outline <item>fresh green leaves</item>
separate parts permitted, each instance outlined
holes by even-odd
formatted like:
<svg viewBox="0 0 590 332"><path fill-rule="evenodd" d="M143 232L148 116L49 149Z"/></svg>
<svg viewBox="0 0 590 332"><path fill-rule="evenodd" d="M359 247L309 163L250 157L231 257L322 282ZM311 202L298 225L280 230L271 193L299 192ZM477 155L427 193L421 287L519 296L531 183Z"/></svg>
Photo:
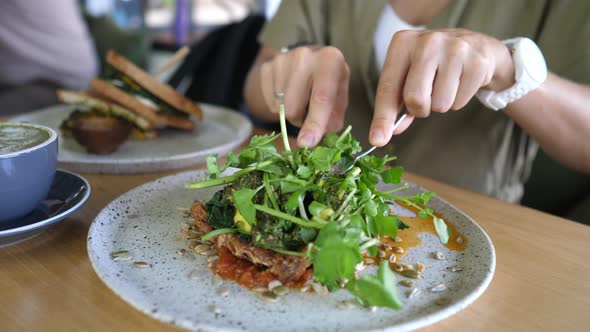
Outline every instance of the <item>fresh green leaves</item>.
<svg viewBox="0 0 590 332"><path fill-rule="evenodd" d="M314 279L323 284L331 291L337 290L342 282L354 279L355 266L362 261L359 245L360 237L360 232L347 232L345 228L335 223L330 223L321 229L314 243L312 253L311 259L314 265Z"/></svg>
<svg viewBox="0 0 590 332"><path fill-rule="evenodd" d="M396 310L401 308L402 304L397 295L395 283L395 276L388 266L387 261L382 261L377 272L377 275L364 275L359 279L348 284L349 291L354 294L361 304L368 306L375 306L388 307Z"/></svg>
<svg viewBox="0 0 590 332"><path fill-rule="evenodd" d="M222 173L226 170L230 163L219 166L218 163L218 158L217 154L215 154L207 156L206 160L206 164L208 176L208 179L215 179L219 177L221 173Z"/></svg>
<svg viewBox="0 0 590 332"><path fill-rule="evenodd" d="M317 146L312 152L310 158L311 163L314 168L319 171L326 171L330 170L332 166L340 155L340 151L336 148L330 148L321 146Z"/></svg>
<svg viewBox="0 0 590 332"><path fill-rule="evenodd" d="M388 236L392 238L396 238L398 227L398 218L394 216L377 215L373 218L374 232L381 236Z"/></svg>
<svg viewBox="0 0 590 332"><path fill-rule="evenodd" d="M387 197L397 200L417 209L418 211L418 216L423 219L430 217L433 219L434 226L441 243L446 244L448 241L451 234L450 230L445 223L443 219L439 218L432 209L425 207L434 193L432 192L423 192L413 196L400 196L392 195ZM398 223L398 228L401 229L407 228L407 225L403 224L400 219Z"/></svg>
<svg viewBox="0 0 590 332"><path fill-rule="evenodd" d="M249 145L238 154L229 153L226 163L220 163L216 155L207 157L207 180L189 183L186 187L196 189L228 184L225 190L217 192L208 204L209 222L217 229L204 236L211 237L221 234L237 232L241 240L288 255L306 255L313 265L314 279L334 291L345 285L364 305L400 308L401 304L396 293L394 277L386 262L381 263L377 275L366 275L356 280L355 266L363 260L363 255L376 256L380 238L386 236L394 238L399 230L409 227L397 217L390 214L389 205L392 200L417 208L419 217L434 217L436 231L444 244L448 241L450 232L445 223L426 207L432 193L423 193L412 196L395 196L399 192L408 188L407 184L399 186L395 189L383 192L377 189L379 182L390 184L401 184L403 169L400 165L392 167L388 165L395 157L379 157L371 155L361 158L354 167L343 175L335 173L335 169L346 169L362 149L359 143L351 134L351 127L346 128L340 135L330 133L325 136L319 146L313 149L290 150L285 129L284 107L279 110L282 133L252 137ZM277 152L275 145L280 136L285 149L284 153ZM232 175L221 175L230 167L238 168Z"/></svg>
<svg viewBox="0 0 590 332"><path fill-rule="evenodd" d="M252 199L256 193L256 190L251 189L247 188L243 188L238 190L233 193L234 203L237 208L239 212L250 225L255 224L256 220L256 210L252 201Z"/></svg>
<svg viewBox="0 0 590 332"><path fill-rule="evenodd" d="M216 228L229 228L233 227L233 218L235 210L233 205L224 195L224 190L218 190L213 196L206 204L208 215L208 222Z"/></svg>
<svg viewBox="0 0 590 332"><path fill-rule="evenodd" d="M445 223L443 219L442 219L435 216L433 218L435 229L442 243L445 244L447 243L451 234L450 230Z"/></svg>
<svg viewBox="0 0 590 332"><path fill-rule="evenodd" d="M388 169L380 173L382 178L385 183L394 184L399 184L401 181L404 168L400 166L396 166Z"/></svg>
<svg viewBox="0 0 590 332"><path fill-rule="evenodd" d="M321 219L326 220L334 214L334 210L331 208L327 206L316 201L313 201L308 207L309 210L312 215L312 216L317 217Z"/></svg>

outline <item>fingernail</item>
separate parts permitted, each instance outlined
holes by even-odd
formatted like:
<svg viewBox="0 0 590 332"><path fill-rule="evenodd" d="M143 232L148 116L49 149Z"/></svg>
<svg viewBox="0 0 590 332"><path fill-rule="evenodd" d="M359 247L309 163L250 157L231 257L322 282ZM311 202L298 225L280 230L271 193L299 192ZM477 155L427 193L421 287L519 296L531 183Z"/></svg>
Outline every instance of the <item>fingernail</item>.
<svg viewBox="0 0 590 332"><path fill-rule="evenodd" d="M311 147L314 143L314 139L315 141L314 135L313 135L309 133L304 133L303 135L299 137L299 145L302 147Z"/></svg>
<svg viewBox="0 0 590 332"><path fill-rule="evenodd" d="M377 145L382 143L384 139L384 133L382 129L372 129L370 135L370 140L372 145Z"/></svg>

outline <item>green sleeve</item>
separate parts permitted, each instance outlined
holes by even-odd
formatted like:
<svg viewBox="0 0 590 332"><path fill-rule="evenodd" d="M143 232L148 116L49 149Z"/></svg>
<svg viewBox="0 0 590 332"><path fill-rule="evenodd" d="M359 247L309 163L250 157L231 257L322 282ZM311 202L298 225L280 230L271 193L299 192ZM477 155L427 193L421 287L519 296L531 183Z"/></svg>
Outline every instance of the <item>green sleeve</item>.
<svg viewBox="0 0 590 332"><path fill-rule="evenodd" d="M590 13L590 1L561 1L553 1L538 42L546 60L549 70L564 78L569 79L582 84L590 84L590 21L587 14Z"/></svg>
<svg viewBox="0 0 590 332"><path fill-rule="evenodd" d="M300 42L307 42L322 45L326 45L326 27L327 3L323 0L283 0L274 17L266 25L259 36L259 40L262 45L277 49Z"/></svg>

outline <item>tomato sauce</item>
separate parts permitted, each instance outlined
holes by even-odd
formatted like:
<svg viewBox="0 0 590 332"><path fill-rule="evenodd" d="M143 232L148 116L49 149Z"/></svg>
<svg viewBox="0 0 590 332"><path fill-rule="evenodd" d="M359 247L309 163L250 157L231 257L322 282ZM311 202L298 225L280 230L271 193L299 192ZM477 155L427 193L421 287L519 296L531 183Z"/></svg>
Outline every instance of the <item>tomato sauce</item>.
<svg viewBox="0 0 590 332"><path fill-rule="evenodd" d="M249 261L235 257L227 248L223 247L218 250L219 258L212 270L222 278L228 280L232 280L243 286L250 288L266 288L271 281L278 280L277 276L272 273L265 267L256 265ZM302 277L295 281L291 281L284 283L287 287L298 288L303 287L306 281L310 279L313 273L311 268L308 268L302 276Z"/></svg>
<svg viewBox="0 0 590 332"><path fill-rule="evenodd" d="M269 283L274 280L280 280L277 276L270 272L267 267L256 265L249 261L235 257L227 248L223 247L218 250L219 258L213 268L214 273L227 280L232 280L243 286L250 288L267 288ZM425 219L421 218L417 217L400 217L410 228L399 231L397 236L401 238L401 242L395 242L391 237L382 237L381 242L390 246L393 249L385 250L385 255L381 259L388 259L392 254L396 254L398 262L412 247L420 246L422 242L419 236L422 233L429 233L436 235L436 231L434 227L433 218L429 216ZM465 250L468 244L468 239L462 234L450 223L445 220L445 222L451 231L451 236L448 243L443 246L451 250L457 251L461 251ZM305 273L297 280L284 283L284 285L293 288L300 288L304 286L306 282L312 278L313 272L312 266L305 271ZM395 252L394 247L401 247L404 253L399 253ZM418 210L409 206L404 206L417 214ZM380 259L375 259L374 264L378 264ZM443 218L440 214L434 213L440 218Z"/></svg>

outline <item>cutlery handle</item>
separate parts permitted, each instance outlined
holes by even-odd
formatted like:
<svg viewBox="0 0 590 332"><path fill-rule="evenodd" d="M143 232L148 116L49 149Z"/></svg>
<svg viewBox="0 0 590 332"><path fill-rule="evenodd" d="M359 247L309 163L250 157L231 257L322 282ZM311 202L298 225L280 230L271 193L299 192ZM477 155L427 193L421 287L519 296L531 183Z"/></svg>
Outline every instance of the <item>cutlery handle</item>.
<svg viewBox="0 0 590 332"><path fill-rule="evenodd" d="M406 118L407 114L407 110L404 106L401 110L400 114L398 114L398 117L393 126L393 131L394 131L398 128L402 121Z"/></svg>

